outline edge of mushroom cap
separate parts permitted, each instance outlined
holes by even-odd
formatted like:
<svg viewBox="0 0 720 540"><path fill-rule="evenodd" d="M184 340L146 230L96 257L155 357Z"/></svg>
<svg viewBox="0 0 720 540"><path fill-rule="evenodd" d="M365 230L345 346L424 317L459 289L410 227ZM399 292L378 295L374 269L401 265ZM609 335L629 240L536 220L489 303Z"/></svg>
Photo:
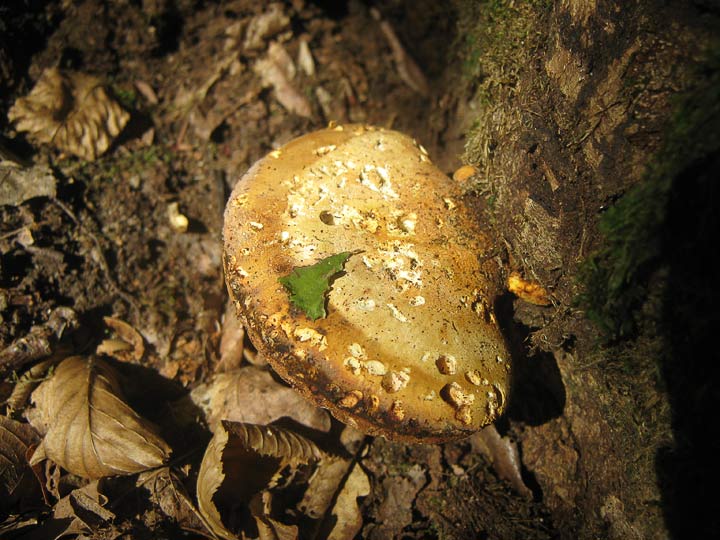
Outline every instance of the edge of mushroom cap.
<svg viewBox="0 0 720 540"><path fill-rule="evenodd" d="M287 382L307 400L317 406L327 409L338 420L357 429L370 436L382 436L391 441L418 444L430 444L448 442L463 439L477 432L477 429L458 430L454 425L452 430L441 433L433 431L419 429L415 432L405 431L399 431L397 427L405 427L409 424L391 424L383 425L368 419L356 411L345 409L337 405L336 401L322 390L330 385L332 381L322 377L315 379L317 390L314 390L302 380L292 376L286 368L287 363L280 358L289 357L295 362L302 361L290 353L281 354L275 349L268 348L252 324L245 325L252 343L262 343L262 353L269 359L273 370L277 372L280 377ZM502 410L498 410L498 416L502 414ZM245 321L244 317L239 313L240 318Z"/></svg>

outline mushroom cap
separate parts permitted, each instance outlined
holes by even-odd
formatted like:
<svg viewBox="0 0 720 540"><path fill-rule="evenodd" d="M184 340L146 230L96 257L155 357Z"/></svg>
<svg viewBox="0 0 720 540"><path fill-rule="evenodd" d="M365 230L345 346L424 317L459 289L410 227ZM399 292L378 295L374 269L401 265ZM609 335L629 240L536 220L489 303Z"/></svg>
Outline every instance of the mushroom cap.
<svg viewBox="0 0 720 540"><path fill-rule="evenodd" d="M328 410L338 419L368 433L406 442L438 442L467 436L495 420L506 405L510 375L509 355L493 313L493 303L502 283L492 244L463 204L458 186L429 161L426 151L412 139L395 131L361 125L331 127L297 138L258 161L235 186L226 208L224 224L224 264L228 289L252 342L267 358L277 373L305 396ZM289 292L278 280L299 267L308 266L340 252L352 252L327 294L327 316L313 320L291 302Z"/></svg>

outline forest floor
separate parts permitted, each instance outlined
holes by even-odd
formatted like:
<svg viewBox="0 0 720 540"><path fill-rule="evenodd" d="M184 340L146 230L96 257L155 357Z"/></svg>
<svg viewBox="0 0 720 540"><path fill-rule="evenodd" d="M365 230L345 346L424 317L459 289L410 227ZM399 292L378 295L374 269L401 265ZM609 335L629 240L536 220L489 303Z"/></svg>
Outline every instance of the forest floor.
<svg viewBox="0 0 720 540"><path fill-rule="evenodd" d="M403 2L389 2L377 17L365 4L297 1L272 6L247 0L218 3L178 2L109 2L88 0L45 5L32 12L4 11L9 46L0 57L3 115L50 68L95 75L129 115L129 121L106 153L89 161L47 143L33 146L1 119L3 158L33 169L40 193L10 192L0 203L0 349L6 349L31 333L44 336L50 351L27 354L17 373L49 355L93 355L98 349L110 358L129 404L158 427L173 451L166 467L139 476L103 476L93 481L46 463L34 469L43 489L14 487L13 504L1 508L0 536L11 538L56 538L72 534L95 538L212 537L212 527L197 509L196 485L201 461L211 435L212 419L199 409L214 398L219 374L242 366L239 385L267 371L240 330L230 328L222 266L223 211L231 188L255 161L297 136L334 122L374 124L408 133L424 145L435 163L449 175L459 166L472 116L471 105L455 85L473 86L463 78L463 59L455 55L455 13L428 1L420 13L402 13ZM322 413L306 413L309 436L322 448L332 448L346 461L326 502L315 514L302 513L300 503L316 485L300 478L284 499L261 518L239 511L233 529L264 538L387 538L572 538L572 520L582 529L583 516L556 518L534 473L521 463L509 466L528 432L563 413L565 395L555 358L547 353L527 355L527 327L514 327L518 362L542 373L523 382L529 387L542 377L537 408L500 422L496 433L439 445L405 445L351 433ZM278 379L267 376L252 395L234 395L222 404L228 417L247 419L242 411L264 394L289 410L300 407ZM29 415L28 392L18 401L18 379L10 372L0 386L0 400L12 399L14 419ZM561 446L554 464L544 458L543 475L555 472L560 486L575 483ZM632 526L622 530L622 505L611 498L601 502L608 522L634 538ZM234 339L241 343L232 360L221 342ZM66 319L66 327L47 326L53 315ZM273 77L258 67L262 62L274 63ZM513 303L506 299L505 318L512 320Z"/></svg>

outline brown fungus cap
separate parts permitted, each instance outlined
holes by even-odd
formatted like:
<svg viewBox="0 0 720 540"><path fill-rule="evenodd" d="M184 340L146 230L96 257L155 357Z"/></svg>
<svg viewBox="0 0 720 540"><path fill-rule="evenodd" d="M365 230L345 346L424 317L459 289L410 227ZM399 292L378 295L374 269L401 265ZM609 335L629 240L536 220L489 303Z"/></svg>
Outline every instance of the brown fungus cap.
<svg viewBox="0 0 720 540"><path fill-rule="evenodd" d="M339 419L369 433L400 441L429 442L461 438L492 422L505 408L510 376L509 356L491 308L499 287L499 268L491 255L492 245L462 204L457 186L430 162L424 149L409 137L393 131L356 124L327 128L295 139L257 162L236 185L226 208L224 230L224 264L230 294L255 346L266 356L275 370L305 396L330 411ZM301 268L342 252L352 252L326 295L326 316L314 320L291 301L288 290L277 280Z"/></svg>

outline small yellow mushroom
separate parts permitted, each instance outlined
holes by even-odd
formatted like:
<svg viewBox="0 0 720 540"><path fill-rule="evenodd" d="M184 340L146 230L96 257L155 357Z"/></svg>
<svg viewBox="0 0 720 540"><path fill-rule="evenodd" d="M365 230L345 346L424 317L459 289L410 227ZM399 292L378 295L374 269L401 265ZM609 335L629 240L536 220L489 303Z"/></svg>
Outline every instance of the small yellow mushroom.
<svg viewBox="0 0 720 540"><path fill-rule="evenodd" d="M512 272L507 279L507 286L508 290L524 301L541 306L546 306L551 303L548 292L537 282L525 280L519 272Z"/></svg>
<svg viewBox="0 0 720 540"><path fill-rule="evenodd" d="M478 173L478 169L471 165L463 165L453 172L453 180L459 183L465 182L473 176Z"/></svg>

